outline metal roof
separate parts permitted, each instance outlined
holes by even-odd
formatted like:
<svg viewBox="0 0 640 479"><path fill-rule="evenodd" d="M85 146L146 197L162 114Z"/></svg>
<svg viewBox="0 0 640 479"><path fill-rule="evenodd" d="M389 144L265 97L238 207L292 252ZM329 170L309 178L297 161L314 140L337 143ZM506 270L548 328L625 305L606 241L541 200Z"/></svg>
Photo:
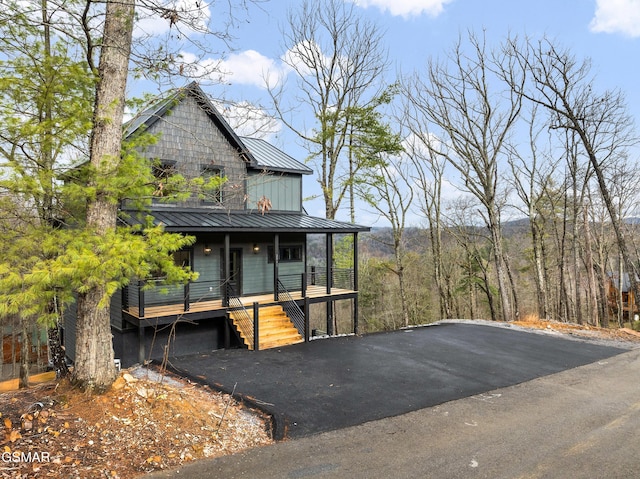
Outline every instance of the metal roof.
<svg viewBox="0 0 640 479"><path fill-rule="evenodd" d="M270 171L276 171L297 173L304 174L312 174L313 170L266 141L258 138L240 137L241 140L255 159L260 169L266 169Z"/></svg>
<svg viewBox="0 0 640 479"><path fill-rule="evenodd" d="M163 224L166 231L191 233L200 232L275 232L328 233L352 233L370 231L369 227L343 222L321 218L313 217L300 213L268 213L262 214L256 211L238 212L231 213L227 212L197 209L172 209L153 210L149 214L154 217L154 225ZM137 217L135 212L128 211L129 217L126 222L131 225L144 224L144 219Z"/></svg>

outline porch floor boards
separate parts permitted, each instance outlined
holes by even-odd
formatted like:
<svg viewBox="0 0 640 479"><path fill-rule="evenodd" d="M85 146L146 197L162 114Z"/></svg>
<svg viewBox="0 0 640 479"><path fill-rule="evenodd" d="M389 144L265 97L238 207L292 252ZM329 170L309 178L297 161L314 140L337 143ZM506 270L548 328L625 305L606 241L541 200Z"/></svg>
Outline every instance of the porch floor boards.
<svg viewBox="0 0 640 479"><path fill-rule="evenodd" d="M188 312L184 310L184 304L180 303L156 306L149 306L145 307L144 316L140 316L138 307L130 307L127 311L129 314L139 319L164 317L180 315L184 313L188 313L212 311L223 310L227 309L222 304L222 299L213 300L190 303ZM316 286L312 285L307 287L307 297L314 299L335 296L341 296L356 293L356 291L352 290L337 288L332 288L330 294L327 293L326 286ZM261 304L266 304L275 303L273 293L258 295L240 297L240 300L245 307L251 307L254 302ZM303 299L300 291L289 292L294 300L299 300Z"/></svg>

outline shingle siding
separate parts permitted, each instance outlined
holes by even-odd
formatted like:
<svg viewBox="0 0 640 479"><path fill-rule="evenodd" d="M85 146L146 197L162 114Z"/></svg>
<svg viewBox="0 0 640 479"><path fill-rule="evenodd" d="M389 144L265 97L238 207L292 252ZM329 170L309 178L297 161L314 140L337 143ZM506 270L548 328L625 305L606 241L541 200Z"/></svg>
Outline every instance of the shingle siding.
<svg viewBox="0 0 640 479"><path fill-rule="evenodd" d="M202 175L203 167L209 165L221 167L227 180L223 187L223 204L225 209L244 209L246 169L245 162L213 123L210 118L192 97L186 96L183 100L175 105L170 113L157 121L149 128L148 132L159 137L157 143L146 148L145 155L149 158L176 161L175 169L187 178L194 178ZM193 197L180 205L183 206L198 207L203 205L200 199Z"/></svg>

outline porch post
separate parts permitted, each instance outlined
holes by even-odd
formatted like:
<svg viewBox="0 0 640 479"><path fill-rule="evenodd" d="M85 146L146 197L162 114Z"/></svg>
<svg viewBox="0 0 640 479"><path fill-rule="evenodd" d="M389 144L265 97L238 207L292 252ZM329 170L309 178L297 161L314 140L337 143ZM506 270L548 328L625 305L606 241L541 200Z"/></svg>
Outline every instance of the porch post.
<svg viewBox="0 0 640 479"><path fill-rule="evenodd" d="M138 361L141 365L145 365L145 329L143 325L142 326L142 321L139 321L138 326Z"/></svg>
<svg viewBox="0 0 640 479"><path fill-rule="evenodd" d="M139 311L138 313L138 317L141 318L145 316L145 292L143 288L144 283L142 281L138 281L138 307Z"/></svg>
<svg viewBox="0 0 640 479"><path fill-rule="evenodd" d="M223 296L223 306L228 307L229 305L229 294L230 264L230 237L229 233L225 233L224 240L224 270L223 285L224 289Z"/></svg>
<svg viewBox="0 0 640 479"><path fill-rule="evenodd" d="M358 301L358 275L359 271L358 266L358 234L356 231L353 235L353 288L356 293L354 298L353 309L353 314L354 334L359 334Z"/></svg>
<svg viewBox="0 0 640 479"><path fill-rule="evenodd" d="M278 292L279 263L279 234L275 232L274 237L274 267L273 271L274 277L273 275L274 291L274 301L279 301Z"/></svg>
<svg viewBox="0 0 640 479"><path fill-rule="evenodd" d="M254 329L253 334L253 350L258 352L259 348L259 303L254 301L253 306L253 318L254 326L253 324Z"/></svg>
<svg viewBox="0 0 640 479"><path fill-rule="evenodd" d="M304 311L304 318L305 322L304 331L304 341L309 343L310 331L310 307L309 298L305 296L303 305Z"/></svg>
<svg viewBox="0 0 640 479"><path fill-rule="evenodd" d="M327 270L326 287L326 292L328 295L331 293L331 289L333 281L333 233L327 233L326 238L326 266Z"/></svg>
<svg viewBox="0 0 640 479"><path fill-rule="evenodd" d="M331 289L333 281L333 233L326 233L326 291L327 295L331 295ZM326 303L327 334L331 336L334 334L333 325L334 305L333 301L329 300Z"/></svg>

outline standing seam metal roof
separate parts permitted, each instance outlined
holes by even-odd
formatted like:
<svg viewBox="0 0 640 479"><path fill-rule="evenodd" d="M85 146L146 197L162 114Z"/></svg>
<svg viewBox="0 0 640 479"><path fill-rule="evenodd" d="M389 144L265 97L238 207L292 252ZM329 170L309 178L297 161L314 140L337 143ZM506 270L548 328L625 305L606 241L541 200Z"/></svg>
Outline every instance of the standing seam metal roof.
<svg viewBox="0 0 640 479"><path fill-rule="evenodd" d="M312 174L313 170L263 139L246 137L241 137L241 140L258 163L258 167L272 171L293 172L303 174Z"/></svg>
<svg viewBox="0 0 640 479"><path fill-rule="evenodd" d="M162 224L167 231L178 232L290 232L317 233L352 233L370 231L369 227L338 221L308 216L303 214L275 213L267 213L263 215L258 212L236 213L229 213L187 209L183 210L157 210L149 213L154 219L154 225ZM142 219L137 218L135 212L128 212L130 216L126 221L129 225L138 225L143 223Z"/></svg>

